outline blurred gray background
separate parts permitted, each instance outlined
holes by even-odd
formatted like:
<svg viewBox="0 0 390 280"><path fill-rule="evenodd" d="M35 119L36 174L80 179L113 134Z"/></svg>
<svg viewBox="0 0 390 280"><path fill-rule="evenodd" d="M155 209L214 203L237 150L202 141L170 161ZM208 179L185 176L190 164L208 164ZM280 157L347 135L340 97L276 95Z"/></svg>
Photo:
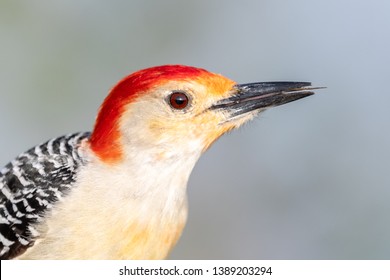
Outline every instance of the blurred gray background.
<svg viewBox="0 0 390 280"><path fill-rule="evenodd" d="M282 1L209 1L91 1L24 1L2 0L0 5L0 166L4 165L21 152L47 139L67 133L91 129L97 109L111 87L122 77L136 70L156 65L176 63L197 66L222 74L240 83L281 80L310 81L316 86L327 86L315 96L270 110L248 125L223 137L200 159L189 181L190 216L184 234L169 258L176 259L390 259L390 91L390 1L362 1L310 0Z"/></svg>

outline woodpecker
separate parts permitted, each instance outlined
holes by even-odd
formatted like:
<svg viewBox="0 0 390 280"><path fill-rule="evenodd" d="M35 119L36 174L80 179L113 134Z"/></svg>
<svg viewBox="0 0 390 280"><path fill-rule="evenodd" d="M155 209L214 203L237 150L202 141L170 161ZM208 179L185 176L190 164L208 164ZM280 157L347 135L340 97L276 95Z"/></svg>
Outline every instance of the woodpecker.
<svg viewBox="0 0 390 280"><path fill-rule="evenodd" d="M239 84L221 75L212 73L200 68L180 65L164 65L141 70L127 76L114 86L100 107L92 132L69 134L49 141L34 147L18 156L0 171L0 259L162 259L166 257L181 235L187 216L187 203L186 188L188 179L195 164L203 152L223 134L242 125L266 109L300 99L314 93L310 83L304 82L266 82Z"/></svg>

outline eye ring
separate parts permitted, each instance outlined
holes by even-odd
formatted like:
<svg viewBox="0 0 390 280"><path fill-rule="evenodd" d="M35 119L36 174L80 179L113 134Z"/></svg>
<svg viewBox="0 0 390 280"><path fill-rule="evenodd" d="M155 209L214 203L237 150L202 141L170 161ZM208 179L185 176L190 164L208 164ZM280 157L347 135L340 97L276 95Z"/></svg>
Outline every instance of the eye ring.
<svg viewBox="0 0 390 280"><path fill-rule="evenodd" d="M168 101L171 107L177 110L182 110L188 107L190 100L188 96L185 92L179 91L173 91L168 97Z"/></svg>

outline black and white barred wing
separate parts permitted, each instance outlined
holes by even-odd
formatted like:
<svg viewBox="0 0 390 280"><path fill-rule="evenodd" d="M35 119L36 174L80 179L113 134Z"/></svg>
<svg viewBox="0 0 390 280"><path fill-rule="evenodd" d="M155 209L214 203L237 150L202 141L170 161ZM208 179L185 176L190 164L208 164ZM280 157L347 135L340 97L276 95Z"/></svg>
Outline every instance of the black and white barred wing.
<svg viewBox="0 0 390 280"><path fill-rule="evenodd" d="M6 259L13 258L23 253L26 249L34 244L34 240L38 237L38 233L34 226L41 221L44 213L50 209L56 201L60 200L67 192L71 187L75 181L78 168L85 163L79 153L80 142L89 137L90 133L79 133L68 135L54 139L35 147L20 155L1 170L0 175L0 259Z"/></svg>

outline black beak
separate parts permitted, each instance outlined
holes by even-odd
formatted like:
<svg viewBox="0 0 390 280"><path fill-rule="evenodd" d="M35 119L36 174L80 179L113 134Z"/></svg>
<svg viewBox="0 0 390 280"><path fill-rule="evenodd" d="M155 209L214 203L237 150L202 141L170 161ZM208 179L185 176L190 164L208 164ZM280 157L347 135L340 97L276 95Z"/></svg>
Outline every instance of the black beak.
<svg viewBox="0 0 390 280"><path fill-rule="evenodd" d="M231 118L251 111L273 107L277 106L297 100L314 94L312 90L320 88L316 88L310 87L312 83L304 82L262 82L258 83L240 84L234 86L233 90L237 92L231 97L219 101L209 109L221 109L229 111Z"/></svg>

